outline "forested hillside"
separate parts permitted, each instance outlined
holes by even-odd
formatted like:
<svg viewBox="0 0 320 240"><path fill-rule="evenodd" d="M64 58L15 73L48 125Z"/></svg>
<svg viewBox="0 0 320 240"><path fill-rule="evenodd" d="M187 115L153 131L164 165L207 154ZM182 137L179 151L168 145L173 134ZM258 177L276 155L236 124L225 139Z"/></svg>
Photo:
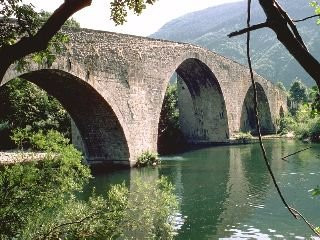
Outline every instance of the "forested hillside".
<svg viewBox="0 0 320 240"><path fill-rule="evenodd" d="M245 45L245 35L240 37L228 38L226 34L245 27L246 23L246 1L242 1L209 8L188 14L173 20L164 25L160 30L150 36L152 37L177 41L193 43L210 49L243 64L246 64ZM315 85L315 83L277 40L275 35L270 29L263 29L252 32L252 55L254 68L260 74L266 78L274 82L282 81L287 88L294 78L300 78L306 85L310 86ZM319 42L320 36L320 26L316 25L316 18L296 24L309 49L316 58L320 59L320 46ZM310 7L308 1L297 0L285 1L279 1L293 19L298 19L314 14L314 9ZM257 1L253 1L252 17L252 24L265 21L265 16Z"/></svg>

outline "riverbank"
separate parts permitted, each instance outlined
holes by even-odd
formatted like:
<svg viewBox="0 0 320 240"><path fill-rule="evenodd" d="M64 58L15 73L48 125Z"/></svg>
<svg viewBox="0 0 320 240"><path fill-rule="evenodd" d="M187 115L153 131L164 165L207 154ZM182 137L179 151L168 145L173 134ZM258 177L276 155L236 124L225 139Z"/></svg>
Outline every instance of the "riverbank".
<svg viewBox="0 0 320 240"><path fill-rule="evenodd" d="M38 161L44 158L45 157L45 153L41 152L23 151L18 150L14 149L15 150L4 151L0 151L0 166L3 165L8 165L18 163L34 161ZM201 144L192 146L187 150L212 146L227 145L232 145L251 144L258 143L259 141L258 137L254 136L255 137L247 138L238 138L234 137L230 138L228 142L223 143L219 143ZM262 136L263 141L264 140L283 139L294 139L294 136L292 134L282 135L277 135L273 134L275 135L268 135ZM104 169L109 169L110 167L108 163L106 168L105 166ZM187 149L185 149L183 152Z"/></svg>
<svg viewBox="0 0 320 240"><path fill-rule="evenodd" d="M259 138L257 136L254 136L246 138L232 137L230 138L228 144L233 145L243 144L247 144L258 143L259 142ZM282 139L295 139L295 137L293 133L289 133L285 135L274 134L268 135L266 135L262 136L262 139L265 140Z"/></svg>

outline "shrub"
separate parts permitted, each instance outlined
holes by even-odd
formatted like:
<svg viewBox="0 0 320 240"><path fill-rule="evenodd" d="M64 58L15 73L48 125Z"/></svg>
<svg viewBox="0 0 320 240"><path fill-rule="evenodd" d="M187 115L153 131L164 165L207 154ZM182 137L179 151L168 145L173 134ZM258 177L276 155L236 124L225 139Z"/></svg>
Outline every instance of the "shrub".
<svg viewBox="0 0 320 240"><path fill-rule="evenodd" d="M124 231L125 234L124 239L173 239L174 233L174 216L177 211L178 203L177 198L174 193L174 187L168 180L168 179L162 176L160 179L151 177L145 179L146 175L144 178L139 177L134 180L129 195L130 201L128 202L127 209L124 219L132 219L128 224L123 227L128 231Z"/></svg>
<svg viewBox="0 0 320 240"><path fill-rule="evenodd" d="M289 114L288 114L281 118L280 117L279 124L279 130L280 134L287 134L287 133L295 130L296 128L296 122L294 118Z"/></svg>
<svg viewBox="0 0 320 240"><path fill-rule="evenodd" d="M239 133L235 135L235 139L236 139L243 143L248 143L253 137L250 132L239 132Z"/></svg>
<svg viewBox="0 0 320 240"><path fill-rule="evenodd" d="M13 130L13 135L12 133L11 138L15 143L19 149L25 149L30 148L33 150L37 150L53 152L59 152L69 144L70 140L66 138L59 132L55 130L50 130L45 134L41 129L37 132L33 132L30 126L26 126L28 127L22 129L20 128Z"/></svg>
<svg viewBox="0 0 320 240"><path fill-rule="evenodd" d="M144 152L138 157L136 165L138 167L151 166L158 165L160 162L160 158L159 160L158 155L159 154L155 153L149 151L145 151L147 152Z"/></svg>
<svg viewBox="0 0 320 240"><path fill-rule="evenodd" d="M105 196L99 196L94 193L87 201L79 200L76 195L83 185L83 181L71 185L69 181L78 177L69 171L71 166L63 164L45 167L48 162L21 164L6 167L1 171L0 186L1 207L0 212L0 239L6 240L13 239L116 239L142 239L173 239L174 233L174 216L177 210L177 198L174 193L173 185L166 178L153 179L146 181L139 178L132 182L129 189L124 184L113 185ZM63 167L67 171L61 171Z"/></svg>
<svg viewBox="0 0 320 240"><path fill-rule="evenodd" d="M0 169L0 239L6 240L13 239L116 239L138 239L142 236L146 239L173 239L173 216L177 207L177 199L174 193L173 185L165 178L143 181L139 178L130 185L130 190L123 184L112 186L106 195L98 196L93 192L91 197L85 201L78 198L80 192L91 177L89 168L81 163L82 156L63 136L55 131L50 131L47 136L40 131L35 134L22 132L16 136L17 141L24 142L27 137L35 148L49 152L43 161L31 162L5 166ZM144 155L156 157L156 154L149 153Z"/></svg>
<svg viewBox="0 0 320 240"><path fill-rule="evenodd" d="M65 203L74 197L74 192L82 190L83 185L90 179L90 172L88 167L82 164L82 156L74 147L66 142L58 142L54 139L46 138L47 145L60 145L54 154L49 154L50 149L42 146L41 144L35 146L40 150L49 151L42 161L23 163L5 166L0 169L0 239L38 239L29 236L40 232L35 232L31 234L31 230L37 221L39 227L54 223L51 214L56 214L55 211L62 208ZM13 139L21 145L27 140L33 139L33 135L26 129L16 131ZM43 220L38 223L38 219Z"/></svg>
<svg viewBox="0 0 320 240"><path fill-rule="evenodd" d="M10 137L13 142L17 145L19 149L24 150L22 149L29 148L30 146L30 138L32 134L31 131L31 127L29 126L26 127L22 129L22 128L13 129L12 134Z"/></svg>
<svg viewBox="0 0 320 240"><path fill-rule="evenodd" d="M314 114L314 112L312 112L312 106L309 105L311 104L304 104L299 106L294 116L292 116L289 114L280 120L280 130L282 134L284 134L290 132L294 132L298 139L309 139L314 142L320 142L320 117L318 114Z"/></svg>

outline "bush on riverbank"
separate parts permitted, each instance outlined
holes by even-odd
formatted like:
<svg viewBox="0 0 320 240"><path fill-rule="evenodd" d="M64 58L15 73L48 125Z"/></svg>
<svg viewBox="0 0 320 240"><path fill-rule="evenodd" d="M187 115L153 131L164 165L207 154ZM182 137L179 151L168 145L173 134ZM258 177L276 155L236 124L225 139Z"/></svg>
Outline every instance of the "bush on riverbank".
<svg viewBox="0 0 320 240"><path fill-rule="evenodd" d="M280 120L280 130L281 134L286 134L293 131L296 137L303 140L307 139L314 142L320 142L320 115L315 113L312 109L311 104L303 104L298 107L294 116L290 114L288 114Z"/></svg>
<svg viewBox="0 0 320 240"><path fill-rule="evenodd" d="M150 166L154 166L160 164L160 160L157 153L151 152L149 151L145 151L138 157L136 165L138 167Z"/></svg>
<svg viewBox="0 0 320 240"><path fill-rule="evenodd" d="M57 211L63 208L64 203L74 198L74 192L81 190L83 185L89 180L90 176L89 168L81 163L82 158L80 153L71 145L58 143L60 144L59 152L55 154L47 154L42 161L23 163L1 167L0 182L0 239L36 239L40 237L41 228L45 227L49 228L54 222L53 216L57 215ZM22 142L24 141L22 134L16 140ZM47 150L40 146L36 146L41 150Z"/></svg>
<svg viewBox="0 0 320 240"><path fill-rule="evenodd" d="M81 200L77 197L91 177L89 168L82 164L82 156L73 146L68 144L68 140L63 139L62 135L52 130L50 135L45 135L42 131L35 134L27 135L34 147L48 153L42 161L30 162L4 166L0 167L0 238L5 240L14 239L111 239L120 237L138 239L143 236L149 239L173 239L172 218L169 217L174 213L177 206L177 201L173 191L173 186L164 178L150 182L145 182L138 180L130 185L132 188L131 192L124 184L112 186L105 196L99 196L93 192L87 201ZM25 142L21 135L16 141Z"/></svg>
<svg viewBox="0 0 320 240"><path fill-rule="evenodd" d="M234 137L237 141L238 140L243 143L249 143L252 138L253 140L253 137L250 132L241 132L237 133Z"/></svg>

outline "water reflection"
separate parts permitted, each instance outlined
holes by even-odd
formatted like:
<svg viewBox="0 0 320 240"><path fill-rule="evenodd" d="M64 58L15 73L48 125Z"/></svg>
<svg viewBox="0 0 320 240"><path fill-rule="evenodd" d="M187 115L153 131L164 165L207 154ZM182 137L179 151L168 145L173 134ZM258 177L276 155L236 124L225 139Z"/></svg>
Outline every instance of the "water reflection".
<svg viewBox="0 0 320 240"><path fill-rule="evenodd" d="M307 227L300 222L294 220L283 206L274 188L261 155L259 144L251 145L214 147L187 152L176 156L164 156L162 167L155 169L146 169L116 172L107 176L102 175L96 178L95 186L104 186L110 182L116 183L126 179L129 187L131 181L138 176L142 176L147 181L152 181L165 174L176 187L176 193L179 199L179 214L175 216L178 234L176 239L273 239L278 238L293 239L297 237L309 239L311 235ZM293 206L304 212L311 222L320 224L319 200L311 197L308 191L320 183L320 170L318 161L320 152L320 145L312 145L312 149L300 153L288 158L286 162L280 158L284 156L306 147L304 144L293 141L283 140L270 141L265 141L265 147L273 170L283 192Z"/></svg>

